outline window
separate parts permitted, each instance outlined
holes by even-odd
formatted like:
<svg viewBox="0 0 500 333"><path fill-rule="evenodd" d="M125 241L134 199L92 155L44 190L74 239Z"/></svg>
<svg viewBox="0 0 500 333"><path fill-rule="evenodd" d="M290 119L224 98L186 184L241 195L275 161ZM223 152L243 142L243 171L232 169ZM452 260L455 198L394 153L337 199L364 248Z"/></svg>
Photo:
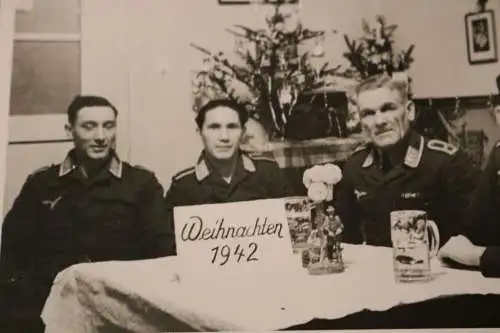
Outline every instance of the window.
<svg viewBox="0 0 500 333"><path fill-rule="evenodd" d="M10 115L15 116L59 115L66 113L66 109L73 97L81 92L81 51L80 44L81 36L80 19L80 0L34 0L34 7L32 11L16 13L15 37L14 46Z"/></svg>

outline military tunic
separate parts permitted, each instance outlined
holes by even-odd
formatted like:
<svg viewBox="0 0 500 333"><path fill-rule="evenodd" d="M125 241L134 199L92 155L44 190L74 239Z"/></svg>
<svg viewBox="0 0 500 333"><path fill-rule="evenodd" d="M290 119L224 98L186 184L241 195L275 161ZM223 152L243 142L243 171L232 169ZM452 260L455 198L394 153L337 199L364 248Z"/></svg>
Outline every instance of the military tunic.
<svg viewBox="0 0 500 333"><path fill-rule="evenodd" d="M71 265L84 262L115 260L131 260L151 258L169 254L172 245L165 217L165 208L163 202L163 189L152 172L123 162L114 154L107 167L88 180L78 166L73 163L73 152L69 153L63 163L44 168L29 176L3 223L0 266L2 297L7 293L12 297L10 301L25 296L32 299L26 301L39 308L27 311L40 311L54 278L58 272ZM14 312L15 306L11 303L5 305Z"/></svg>
<svg viewBox="0 0 500 333"><path fill-rule="evenodd" d="M387 172L383 172L381 162L375 149L369 145L354 153L345 164L343 171L343 178L335 189L334 205L345 226L343 238L346 242L358 243L365 242L372 245L391 246L390 225L390 212L394 210L408 209L425 210L430 218L437 223L441 238L441 245L459 231L461 222L475 184L477 173L464 153L448 143L437 140L428 140L412 130L407 136L408 144L404 159Z"/></svg>
<svg viewBox="0 0 500 333"><path fill-rule="evenodd" d="M464 222L465 231L463 232L474 244L488 247L480 259L480 268L483 274L488 277L500 277L500 142L498 142L491 152L473 195L469 209Z"/></svg>
<svg viewBox="0 0 500 333"><path fill-rule="evenodd" d="M274 161L261 156L251 155L241 152L234 174L230 182L226 182L202 154L199 159L197 164L178 173L173 178L165 200L167 208L170 212L171 223L173 229L173 207L180 206L245 201L293 196L294 192L283 172Z"/></svg>

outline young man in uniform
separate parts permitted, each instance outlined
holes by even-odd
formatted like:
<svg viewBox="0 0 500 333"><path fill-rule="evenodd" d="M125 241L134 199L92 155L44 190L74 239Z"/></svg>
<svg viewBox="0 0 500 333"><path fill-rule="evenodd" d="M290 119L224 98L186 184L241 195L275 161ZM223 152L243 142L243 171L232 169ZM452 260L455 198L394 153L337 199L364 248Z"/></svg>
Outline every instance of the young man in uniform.
<svg viewBox="0 0 500 333"><path fill-rule="evenodd" d="M358 86L356 91L361 127L369 142L366 146L354 153L347 161L343 170L343 180L336 186L335 193L334 206L344 225L343 241L357 243L365 242L372 245L391 246L390 212L395 210L414 209L426 211L430 219L437 222L443 243L456 233L475 184L476 173L472 165L464 153L452 145L442 141L426 139L409 127L415 116L415 106L409 98L406 82L397 81L386 75L377 75L367 79Z"/></svg>
<svg viewBox="0 0 500 333"><path fill-rule="evenodd" d="M274 161L261 157L248 155L240 150L240 141L243 136L245 123L248 119L248 113L244 107L231 100L213 100L199 110L196 119L197 129L203 143L204 148L196 164L176 174L166 195L166 204L173 220L173 208L177 206L193 205L242 201L293 196L294 193L285 176Z"/></svg>
<svg viewBox="0 0 500 333"><path fill-rule="evenodd" d="M439 254L442 259L448 259L456 263L479 269L485 277L496 277L500 278L500 142L497 142L490 154L488 160L479 180L470 204L467 215L464 219L464 229L461 235L452 238L444 245ZM500 95L496 95L493 102L496 108L500 108ZM500 93L500 74L496 79L498 89Z"/></svg>
<svg viewBox="0 0 500 333"><path fill-rule="evenodd" d="M37 170L28 177L13 205L3 222L0 269L1 278L0 285L0 318L11 322L14 331L23 332L21 324L36 325L53 281L58 272L76 263L113 260L137 260L168 255L171 248L163 203L163 189L152 172L121 161L114 150L116 137L117 110L107 99L96 96L77 96L68 108L68 123L65 129L74 141L74 147L62 163Z"/></svg>

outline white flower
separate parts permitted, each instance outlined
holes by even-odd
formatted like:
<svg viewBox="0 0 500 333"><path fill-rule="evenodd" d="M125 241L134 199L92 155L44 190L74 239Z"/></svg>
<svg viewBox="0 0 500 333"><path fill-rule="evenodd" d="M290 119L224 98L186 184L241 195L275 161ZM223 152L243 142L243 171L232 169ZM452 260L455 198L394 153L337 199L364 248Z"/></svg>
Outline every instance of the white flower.
<svg viewBox="0 0 500 333"><path fill-rule="evenodd" d="M322 166L325 178L324 179L325 182L330 185L334 185L338 183L342 178L342 172L340 168L336 165L332 164L326 164Z"/></svg>
<svg viewBox="0 0 500 333"><path fill-rule="evenodd" d="M308 196L312 201L317 203L320 202L327 200L329 196L329 188L325 183L321 182L314 182L309 186L308 191Z"/></svg>
<svg viewBox="0 0 500 333"><path fill-rule="evenodd" d="M303 175L303 183L306 188L309 188L310 185L315 182L320 182L322 181L321 174L321 167L317 165L313 166L313 167L306 170Z"/></svg>
<svg viewBox="0 0 500 333"><path fill-rule="evenodd" d="M306 170L303 175L303 183L306 188L308 188L314 183L321 182L326 184L324 185L334 185L338 183L342 178L342 173L341 169L337 166L333 164L327 164L323 165L316 165Z"/></svg>

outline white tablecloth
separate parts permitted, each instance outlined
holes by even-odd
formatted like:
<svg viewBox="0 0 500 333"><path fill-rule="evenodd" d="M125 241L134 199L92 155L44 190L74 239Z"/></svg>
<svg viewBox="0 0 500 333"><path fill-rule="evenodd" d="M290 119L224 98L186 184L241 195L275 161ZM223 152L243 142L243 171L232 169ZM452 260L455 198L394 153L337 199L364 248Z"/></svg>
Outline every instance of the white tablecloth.
<svg viewBox="0 0 500 333"><path fill-rule="evenodd" d="M344 245L344 256L347 267L346 271L340 274L312 276L298 266L297 274L263 281L236 281L232 284L210 283L198 287L184 285L177 274L179 263L175 257L133 262L108 262L75 265L60 273L55 280L42 315L48 333L71 332L95 332L106 327L121 327L134 332L238 330L271 330L280 329L307 322L315 318L335 319L364 310L383 311L402 304L415 303L443 296L452 295L500 293L500 279L486 279L479 272L455 270L441 266L436 260L433 264L433 281L425 283L396 284L393 277L391 248Z"/></svg>

